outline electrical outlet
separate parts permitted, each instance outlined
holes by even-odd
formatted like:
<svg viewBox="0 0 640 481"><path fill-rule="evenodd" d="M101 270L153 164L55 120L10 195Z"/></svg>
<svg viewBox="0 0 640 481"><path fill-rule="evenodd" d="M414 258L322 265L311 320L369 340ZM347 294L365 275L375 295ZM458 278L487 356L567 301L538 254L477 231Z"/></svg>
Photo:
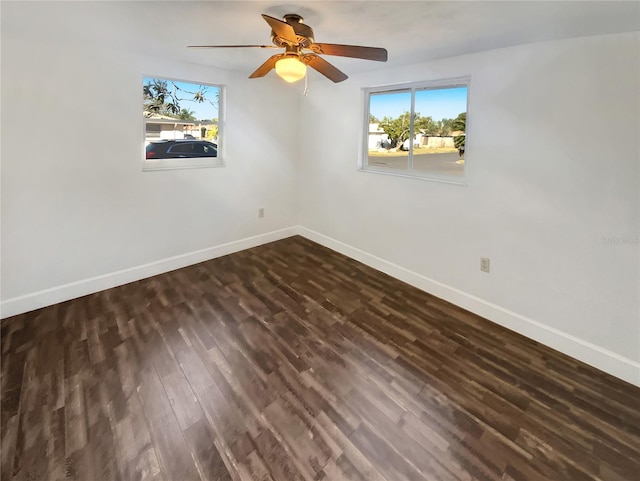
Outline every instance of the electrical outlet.
<svg viewBox="0 0 640 481"><path fill-rule="evenodd" d="M259 208L258 213L258 218L263 218L265 214L264 208Z"/></svg>
<svg viewBox="0 0 640 481"><path fill-rule="evenodd" d="M484 272L489 273L490 271L490 259L484 257L480 259L480 270Z"/></svg>

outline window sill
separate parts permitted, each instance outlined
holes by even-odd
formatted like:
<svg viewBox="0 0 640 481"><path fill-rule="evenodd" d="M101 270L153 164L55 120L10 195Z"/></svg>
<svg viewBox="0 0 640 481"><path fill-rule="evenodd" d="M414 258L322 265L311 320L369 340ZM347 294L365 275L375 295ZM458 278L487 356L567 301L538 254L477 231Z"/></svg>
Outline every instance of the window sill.
<svg viewBox="0 0 640 481"><path fill-rule="evenodd" d="M168 170L175 170L201 168L226 167L222 159L216 157L214 158L191 158L187 159L183 158L165 159L155 159L157 160L146 159L143 161L142 170L145 171Z"/></svg>
<svg viewBox="0 0 640 481"><path fill-rule="evenodd" d="M425 181L429 181L452 184L454 185L465 186L467 185L467 180L466 176L453 176L428 172L401 170L394 170L369 166L357 168L359 172L379 174L415 179Z"/></svg>

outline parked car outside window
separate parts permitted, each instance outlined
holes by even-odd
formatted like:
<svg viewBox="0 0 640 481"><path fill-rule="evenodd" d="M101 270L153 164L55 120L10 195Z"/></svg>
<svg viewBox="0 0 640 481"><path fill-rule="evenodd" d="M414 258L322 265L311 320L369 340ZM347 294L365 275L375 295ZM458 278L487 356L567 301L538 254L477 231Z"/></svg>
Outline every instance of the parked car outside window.
<svg viewBox="0 0 640 481"><path fill-rule="evenodd" d="M183 140L166 140L149 143L146 147L146 159L188 158L217 157L217 145L209 141L185 139Z"/></svg>

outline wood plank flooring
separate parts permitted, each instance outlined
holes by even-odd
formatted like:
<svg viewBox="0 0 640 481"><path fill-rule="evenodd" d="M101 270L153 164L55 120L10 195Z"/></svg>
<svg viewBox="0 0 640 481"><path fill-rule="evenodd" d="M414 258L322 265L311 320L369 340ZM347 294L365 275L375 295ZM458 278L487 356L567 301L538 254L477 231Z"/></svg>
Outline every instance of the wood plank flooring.
<svg viewBox="0 0 640 481"><path fill-rule="evenodd" d="M322 480L395 481L418 480L451 481L640 481L640 389L616 379L298 236L1 321L2 325L1 480L136 480L299 481Z"/></svg>

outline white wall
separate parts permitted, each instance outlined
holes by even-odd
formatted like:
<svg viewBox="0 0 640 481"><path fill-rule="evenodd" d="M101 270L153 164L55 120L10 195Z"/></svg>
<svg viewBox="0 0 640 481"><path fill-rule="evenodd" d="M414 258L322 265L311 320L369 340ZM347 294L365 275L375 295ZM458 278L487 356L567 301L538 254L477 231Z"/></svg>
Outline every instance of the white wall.
<svg viewBox="0 0 640 481"><path fill-rule="evenodd" d="M273 77L251 82L246 75L85 46L81 42L56 45L56 39L30 39L2 33L2 316L30 309L291 234L290 228L296 224L295 194L297 147L285 133L296 129L299 96ZM143 130L141 111L141 87L144 74L226 85L226 135L224 168L142 172ZM257 219L259 207L265 208L265 218ZM278 122L273 122L273 112L278 111Z"/></svg>
<svg viewBox="0 0 640 481"><path fill-rule="evenodd" d="M301 168L299 221L308 236L391 273L491 319L640 385L639 249L636 241L612 245L603 244L604 237L638 237L639 219L640 45L638 33L584 38L521 46L353 76L341 85L315 81L301 106L303 163ZM461 186L357 171L362 119L362 87L460 76L471 75L467 144L468 186ZM488 275L479 270L479 257L490 256L492 272Z"/></svg>

